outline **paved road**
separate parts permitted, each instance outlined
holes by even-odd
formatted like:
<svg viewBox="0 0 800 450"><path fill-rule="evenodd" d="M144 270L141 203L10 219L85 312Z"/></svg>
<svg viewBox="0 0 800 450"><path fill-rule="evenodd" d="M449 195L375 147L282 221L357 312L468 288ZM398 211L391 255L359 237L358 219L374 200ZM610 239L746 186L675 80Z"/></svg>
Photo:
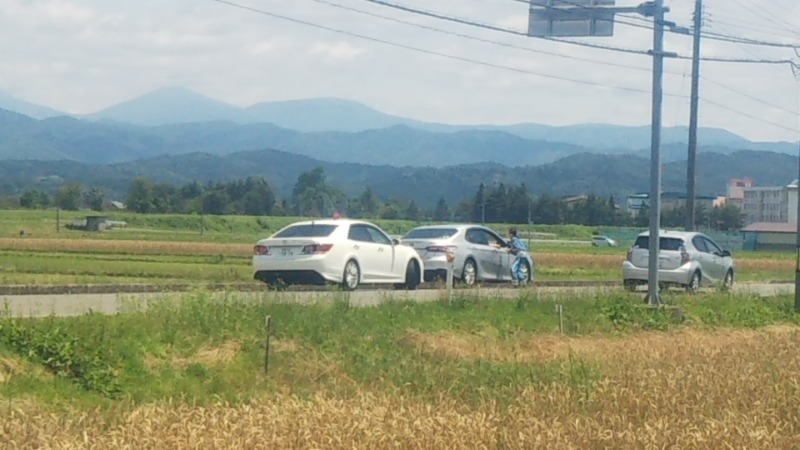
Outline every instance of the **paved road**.
<svg viewBox="0 0 800 450"><path fill-rule="evenodd" d="M97 294L83 293L79 294L10 295L0 295L0 302L4 307L0 314L22 317L71 316L86 314L90 311L105 314L114 314L135 311L147 307L148 302L178 295L173 293L103 293ZM446 300L449 296L447 290L426 289L412 292L387 290L361 290L349 293L335 292L243 292L236 294L241 297L262 300L266 298L276 301L307 303L333 300L347 295L352 305L359 306L369 306L392 300L411 299L418 301ZM569 298L576 295L606 291L621 291L621 286L593 286L571 287L537 286L531 288L531 292L541 298ZM751 293L764 296L786 295L794 292L794 284L738 284L735 288L736 293ZM518 289L492 287L472 289L468 292L487 298L515 298L522 292ZM466 291L456 290L455 295Z"/></svg>

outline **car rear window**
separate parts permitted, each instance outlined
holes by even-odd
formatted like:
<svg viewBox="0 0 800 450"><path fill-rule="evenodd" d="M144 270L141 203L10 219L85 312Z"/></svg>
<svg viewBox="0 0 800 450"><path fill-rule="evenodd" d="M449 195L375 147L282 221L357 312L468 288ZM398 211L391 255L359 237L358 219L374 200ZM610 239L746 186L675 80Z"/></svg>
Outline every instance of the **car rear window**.
<svg viewBox="0 0 800 450"><path fill-rule="evenodd" d="M661 250L675 251L679 251L684 244L683 240L678 238L660 237L659 242ZM649 236L639 236L635 242L634 247L641 248L649 248Z"/></svg>
<svg viewBox="0 0 800 450"><path fill-rule="evenodd" d="M415 229L409 232L403 239L443 239L451 237L458 231L454 228L427 228L423 229Z"/></svg>
<svg viewBox="0 0 800 450"><path fill-rule="evenodd" d="M338 225L304 224L302 225L297 225L291 226L281 231L274 236L276 238L307 237L326 237L331 235L334 230L338 227Z"/></svg>

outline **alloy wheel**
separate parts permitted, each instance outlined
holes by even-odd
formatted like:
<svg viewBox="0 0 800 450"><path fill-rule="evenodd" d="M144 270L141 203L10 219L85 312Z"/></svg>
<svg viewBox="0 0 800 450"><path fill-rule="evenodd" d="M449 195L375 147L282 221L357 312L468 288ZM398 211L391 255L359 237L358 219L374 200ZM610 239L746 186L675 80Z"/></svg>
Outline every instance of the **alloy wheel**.
<svg viewBox="0 0 800 450"><path fill-rule="evenodd" d="M472 286L476 283L477 277L477 269L475 263L472 259L468 259L465 263L464 267L462 271L462 280L466 286Z"/></svg>
<svg viewBox="0 0 800 450"><path fill-rule="evenodd" d="M360 270L358 264L353 260L349 260L345 266L343 280L343 288L350 291L354 290L358 287L360 280Z"/></svg>

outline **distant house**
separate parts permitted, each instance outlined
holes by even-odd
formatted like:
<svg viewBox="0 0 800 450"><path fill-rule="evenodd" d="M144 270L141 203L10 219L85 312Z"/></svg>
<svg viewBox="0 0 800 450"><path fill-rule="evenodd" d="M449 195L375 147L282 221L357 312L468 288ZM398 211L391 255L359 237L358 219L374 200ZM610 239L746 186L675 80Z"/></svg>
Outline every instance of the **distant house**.
<svg viewBox="0 0 800 450"><path fill-rule="evenodd" d="M588 200L588 195L568 195L570 196L566 196L562 197L562 199L567 205L571 205L584 201Z"/></svg>
<svg viewBox="0 0 800 450"><path fill-rule="evenodd" d="M117 201L110 201L110 203L112 206L114 208L118 210L123 210L127 207L121 202Z"/></svg>
<svg viewBox="0 0 800 450"><path fill-rule="evenodd" d="M748 250L792 250L796 248L797 224L792 223L759 222L748 225L741 230L744 242L743 249Z"/></svg>
<svg viewBox="0 0 800 450"><path fill-rule="evenodd" d="M798 180L794 180L786 186L743 187L744 200L742 209L746 216L746 224L753 224L762 222L781 223L797 223Z"/></svg>
<svg viewBox="0 0 800 450"><path fill-rule="evenodd" d="M744 204L744 189L749 188L754 186L754 182L753 179L747 178L734 178L729 181L727 189L727 202L728 202L742 209Z"/></svg>

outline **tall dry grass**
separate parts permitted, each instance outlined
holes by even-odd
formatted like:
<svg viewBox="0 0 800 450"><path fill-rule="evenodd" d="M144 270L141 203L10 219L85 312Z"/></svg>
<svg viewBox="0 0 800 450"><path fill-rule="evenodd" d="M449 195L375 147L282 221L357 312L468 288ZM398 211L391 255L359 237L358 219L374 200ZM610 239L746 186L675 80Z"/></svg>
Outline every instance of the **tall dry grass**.
<svg viewBox="0 0 800 450"><path fill-rule="evenodd" d="M603 376L590 386L568 381L527 387L512 404L500 404L488 399L479 407L470 407L444 391L438 401L429 404L411 396L362 388L359 394L344 398L322 393L305 399L282 394L241 405L219 404L205 408L176 403L141 406L115 415L94 410L56 414L35 403L14 400L0 407L0 441L4 448L37 449L282 449L299 448L336 449L478 449L591 449L595 448L754 449L787 449L800 447L800 332L797 327L781 326L758 331L643 333L620 337L592 337L528 336L510 340L465 334L409 332L407 339L424 352L447 358L469 358L536 363L555 358L580 358L598 366Z"/></svg>

